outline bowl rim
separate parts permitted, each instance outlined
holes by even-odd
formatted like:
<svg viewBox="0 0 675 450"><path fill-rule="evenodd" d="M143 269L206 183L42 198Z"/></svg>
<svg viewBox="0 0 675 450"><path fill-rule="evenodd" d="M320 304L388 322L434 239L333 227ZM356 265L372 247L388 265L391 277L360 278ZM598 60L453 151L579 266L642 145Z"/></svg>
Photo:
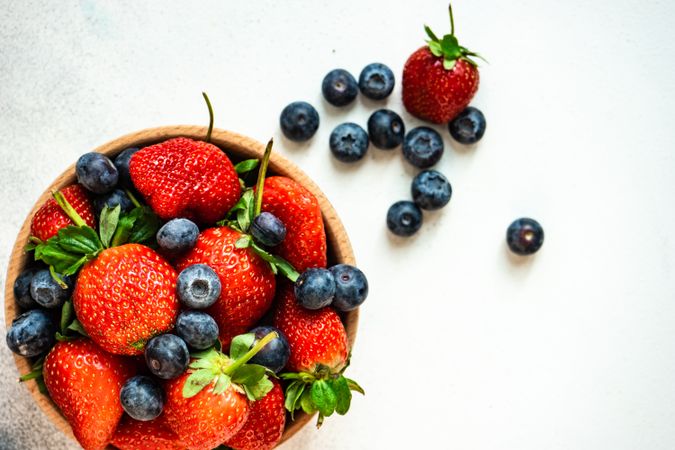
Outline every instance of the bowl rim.
<svg viewBox="0 0 675 450"><path fill-rule="evenodd" d="M289 177L302 185L316 196L323 216L330 257L335 263L356 264L352 247L345 229L334 208L315 182L295 164L277 152L273 152L270 159L269 168L270 173ZM73 163L53 181L40 196L25 219L18 233L9 258L5 284L5 325L8 330L12 321L19 314L19 308L14 299L13 287L15 279L31 259L24 250L30 231L31 219L42 204L50 198L51 192L76 182L75 171L75 163ZM142 147L176 137L186 137L197 140L204 140L208 127L196 125L170 125L144 129L121 136L97 147L92 151L114 156L128 147ZM263 143L235 132L213 127L211 142L236 159L262 158L265 147ZM39 407L51 422L66 435L75 440L70 426L50 398L40 393L36 383L32 380L23 383ZM312 416L301 412L295 415L295 421L287 421L283 436L279 445L292 437L311 420ZM341 315L347 332L350 350L353 348L357 331L359 313L358 309ZM28 359L12 353L19 374L27 373L32 369Z"/></svg>

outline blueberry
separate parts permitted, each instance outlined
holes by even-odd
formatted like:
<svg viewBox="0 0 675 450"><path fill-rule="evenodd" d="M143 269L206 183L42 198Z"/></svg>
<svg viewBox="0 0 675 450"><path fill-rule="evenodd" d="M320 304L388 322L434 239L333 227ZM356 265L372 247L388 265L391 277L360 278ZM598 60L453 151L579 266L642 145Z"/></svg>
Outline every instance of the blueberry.
<svg viewBox="0 0 675 450"><path fill-rule="evenodd" d="M31 282L34 276L38 271L40 269L32 268L28 268L23 271L15 280L13 288L14 297L16 302L21 308L28 309L34 308L38 306L31 296L30 287Z"/></svg>
<svg viewBox="0 0 675 450"><path fill-rule="evenodd" d="M341 107L350 103L356 98L358 91L358 86L354 77L347 71L343 69L334 69L325 76L322 82L322 92L325 99L333 106Z"/></svg>
<svg viewBox="0 0 675 450"><path fill-rule="evenodd" d="M177 218L169 221L162 226L158 231L156 237L159 247L163 250L171 254L178 254L187 251L195 246L199 235L199 227L193 222L184 218Z"/></svg>
<svg viewBox="0 0 675 450"><path fill-rule="evenodd" d="M329 305L333 299L336 289L335 281L332 274L329 270L320 268L310 268L303 272L296 281L294 289L297 300L305 309L316 310Z"/></svg>
<svg viewBox="0 0 675 450"><path fill-rule="evenodd" d="M356 162L364 157L368 149L369 143L368 135L364 129L355 123L344 123L339 125L332 131L329 141L330 149L336 159L346 163Z"/></svg>
<svg viewBox="0 0 675 450"><path fill-rule="evenodd" d="M389 150L393 149L400 145L404 138L405 132L405 126L400 116L396 113L390 110L385 109L381 109L374 112L370 117L368 121L368 133L373 144L380 149Z"/></svg>
<svg viewBox="0 0 675 450"><path fill-rule="evenodd" d="M179 314L176 323L176 333L192 348L199 350L207 349L215 344L218 338L219 328L214 319L207 313L200 311L184 311Z"/></svg>
<svg viewBox="0 0 675 450"><path fill-rule="evenodd" d="M451 185L445 176L436 170L426 170L419 173L413 180L411 188L412 197L416 205L425 210L436 210L445 206L450 200L452 193Z"/></svg>
<svg viewBox="0 0 675 450"><path fill-rule="evenodd" d="M118 170L110 159L101 153L91 152L83 155L79 158L76 164L76 172L78 182L90 191L97 194L101 194L109 192L115 187L118 181Z"/></svg>
<svg viewBox="0 0 675 450"><path fill-rule="evenodd" d="M486 128L486 121L482 112L476 108L470 106L465 109L454 119L448 125L449 131L452 137L459 142L463 144L472 144L478 142L484 135Z"/></svg>
<svg viewBox="0 0 675 450"><path fill-rule="evenodd" d="M400 201L393 204L389 209L387 215L387 225L390 231L396 235L404 237L408 237L414 234L420 229L423 220L422 213L419 207L410 201Z"/></svg>
<svg viewBox="0 0 675 450"><path fill-rule="evenodd" d="M116 188L109 193L97 196L93 201L96 217L99 218L102 210L106 205L110 208L115 208L118 204L120 207L120 212L123 213L128 212L135 207L134 205L124 190Z"/></svg>
<svg viewBox="0 0 675 450"><path fill-rule="evenodd" d="M329 269L335 280L336 286L336 290L332 305L336 309L343 312L350 311L357 308L366 300L368 293L368 282L364 273L359 269L353 266L345 264L338 264Z"/></svg>
<svg viewBox="0 0 675 450"><path fill-rule="evenodd" d="M250 232L254 239L265 246L272 247L279 245L286 238L286 228L282 221L272 214L268 212L263 212L255 217L250 228Z"/></svg>
<svg viewBox="0 0 675 450"><path fill-rule="evenodd" d="M536 220L529 218L521 218L516 220L508 227L506 235L507 244L511 251L519 255L530 255L538 251L542 246L544 239L544 232L542 227Z"/></svg>
<svg viewBox="0 0 675 450"><path fill-rule="evenodd" d="M141 149L134 147L128 148L119 153L115 159L114 164L118 171L118 181L119 185L126 189L130 189L134 187L130 176L129 167L130 162L132 155Z"/></svg>
<svg viewBox="0 0 675 450"><path fill-rule="evenodd" d="M394 72L387 66L380 63L371 63L364 68L360 74L359 79L359 87L362 94L371 99L376 100L380 100L389 96L394 88L395 82Z"/></svg>
<svg viewBox="0 0 675 450"><path fill-rule="evenodd" d="M275 331L279 337L272 340L259 351L249 362L264 366L276 373L282 370L285 366L290 356L290 349L289 344L284 334L277 328L269 326L259 326L250 331L255 334L255 339L253 345L270 333Z"/></svg>
<svg viewBox="0 0 675 450"><path fill-rule="evenodd" d="M307 102L297 101L286 106L283 110L280 117L280 126L283 133L287 138L293 141L300 142L309 140L317 131L320 122L319 115L315 108Z"/></svg>
<svg viewBox="0 0 675 450"><path fill-rule="evenodd" d="M155 419L162 413L164 405L164 393L162 387L150 377L141 375L135 376L127 380L120 391L120 401L125 412L135 420L144 421L149 421Z"/></svg>
<svg viewBox="0 0 675 450"><path fill-rule="evenodd" d="M177 295L182 304L189 308L200 309L206 308L214 304L220 295L221 291L221 282L215 271L207 265L203 264L196 264L187 267L180 273L177 279Z"/></svg>
<svg viewBox="0 0 675 450"><path fill-rule="evenodd" d="M433 129L426 127L418 127L409 131L405 137L403 144L403 154L407 161L416 167L423 169L430 167L437 163L442 157L444 149L443 141L441 135Z"/></svg>
<svg viewBox="0 0 675 450"><path fill-rule="evenodd" d="M31 281L30 288L31 296L36 303L41 306L47 308L57 308L61 306L70 295L72 284L70 277L63 277L69 288L63 289L53 278L48 269L42 269L37 272Z"/></svg>
<svg viewBox="0 0 675 450"><path fill-rule="evenodd" d="M150 339L147 344L145 350L145 357L146 363L151 372L156 376L163 379L173 379L184 373L188 366L190 357L187 345L180 337L172 334L163 334Z"/></svg>
<svg viewBox="0 0 675 450"><path fill-rule="evenodd" d="M25 357L34 357L46 352L54 345L55 341L56 325L47 312L38 309L34 309L24 313L14 319L6 335L6 342L11 351Z"/></svg>

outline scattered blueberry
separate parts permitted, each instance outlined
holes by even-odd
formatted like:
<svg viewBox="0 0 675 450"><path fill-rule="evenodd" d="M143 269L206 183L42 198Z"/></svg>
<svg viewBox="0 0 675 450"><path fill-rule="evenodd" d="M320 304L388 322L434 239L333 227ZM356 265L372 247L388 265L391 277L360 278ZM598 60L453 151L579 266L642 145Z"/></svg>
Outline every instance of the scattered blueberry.
<svg viewBox="0 0 675 450"><path fill-rule="evenodd" d="M464 110L454 119L448 125L449 131L452 137L459 142L463 144L472 144L478 142L484 135L486 128L486 121L482 112L477 108L469 106Z"/></svg>
<svg viewBox="0 0 675 450"><path fill-rule="evenodd" d="M407 161L416 167L423 169L430 167L437 163L442 157L444 149L443 141L441 135L433 129L426 127L418 127L409 131L405 137L402 148L403 154Z"/></svg>
<svg viewBox="0 0 675 450"><path fill-rule="evenodd" d="M332 131L329 141L330 149L337 160L347 163L356 162L364 157L368 149L369 143L368 135L364 129L355 123L344 123L339 125Z"/></svg>
<svg viewBox="0 0 675 450"><path fill-rule="evenodd" d="M126 189L130 189L134 187L130 176L129 169L129 165L132 155L141 149L133 147L124 150L119 154L117 156L114 161L114 164L118 171L118 181L119 185Z"/></svg>
<svg viewBox="0 0 675 450"><path fill-rule="evenodd" d="M306 102L298 101L287 105L283 110L280 117L280 126L283 133L287 138L293 141L300 142L309 140L316 132L319 126L319 114L313 106Z"/></svg>
<svg viewBox="0 0 675 450"><path fill-rule="evenodd" d="M542 227L536 220L529 218L521 218L516 220L508 227L506 235L507 244L511 251L519 255L530 255L538 251L542 246L544 239L544 231Z"/></svg>
<svg viewBox="0 0 675 450"><path fill-rule="evenodd" d="M254 239L265 246L272 247L279 245L286 238L286 228L282 221L272 214L268 212L263 212L254 218L251 225L250 232Z"/></svg>
<svg viewBox="0 0 675 450"><path fill-rule="evenodd" d="M380 100L389 96L394 88L395 82L395 76L391 69L386 65L379 63L371 63L364 68L360 74L359 79L359 87L362 94L371 99L376 100Z"/></svg>
<svg viewBox="0 0 675 450"><path fill-rule="evenodd" d="M145 349L145 357L146 363L151 372L156 376L163 379L173 379L184 373L188 366L190 357L187 345L180 337L172 334L162 334L149 340Z"/></svg>
<svg viewBox="0 0 675 450"><path fill-rule="evenodd" d="M34 309L24 313L14 319L6 335L6 342L11 351L25 357L34 357L46 352L54 345L55 341L56 325L47 312L38 309Z"/></svg>
<svg viewBox="0 0 675 450"><path fill-rule="evenodd" d="M178 254L186 251L194 247L197 241L199 234L199 227L193 222L184 218L177 218L169 221L162 226L158 231L156 237L159 247L163 250L171 254Z"/></svg>
<svg viewBox="0 0 675 450"><path fill-rule="evenodd" d="M120 212L123 213L128 212L135 207L134 205L124 190L117 188L109 193L97 196L93 201L96 217L100 217L101 212L106 205L110 208L115 208L118 204L120 207Z"/></svg>
<svg viewBox="0 0 675 450"><path fill-rule="evenodd" d="M390 150L395 148L400 145L403 141L405 133L405 126L400 116L393 111L385 109L381 109L374 112L370 117L368 121L368 132L371 142L377 147L381 149Z"/></svg>
<svg viewBox="0 0 675 450"><path fill-rule="evenodd" d="M445 176L436 170L424 170L417 175L413 180L411 188L412 198L416 205L425 210L436 210L445 206L450 200L452 193L451 185Z"/></svg>
<svg viewBox="0 0 675 450"><path fill-rule="evenodd" d="M164 393L162 387L150 377L141 375L135 376L127 380L120 391L120 401L125 412L135 420L144 421L149 421L155 419L162 413L164 405Z"/></svg>
<svg viewBox="0 0 675 450"><path fill-rule="evenodd" d="M14 297L16 302L21 308L28 309L34 308L38 306L31 296L30 287L31 282L34 276L38 271L40 269L32 268L28 268L23 271L15 280L13 288Z"/></svg>
<svg viewBox="0 0 675 450"><path fill-rule="evenodd" d="M270 333L275 331L279 337L272 340L259 351L249 362L264 366L276 373L282 370L285 366L290 356L290 348L287 340L285 336L281 331L274 327L268 326L259 326L250 331L254 334L256 339L253 345Z"/></svg>
<svg viewBox="0 0 675 450"><path fill-rule="evenodd" d="M336 286L336 290L332 305L337 310L346 312L357 308L366 300L368 293L368 282L364 273L359 269L353 266L345 264L338 264L329 269L333 275Z"/></svg>
<svg viewBox="0 0 675 450"><path fill-rule="evenodd" d="M221 282L215 271L207 265L203 264L195 264L188 267L181 271L177 279L177 295L182 304L189 308L200 309L206 308L214 304L220 295L221 291Z"/></svg>
<svg viewBox="0 0 675 450"><path fill-rule="evenodd" d="M184 311L179 314L176 323L176 332L191 348L199 350L207 349L215 344L218 338L219 328L214 319L207 313L200 311Z"/></svg>
<svg viewBox="0 0 675 450"><path fill-rule="evenodd" d="M329 270L320 268L311 268L304 271L295 282L294 291L298 302L307 309L313 310L317 310L329 305L333 299L336 289L335 281L332 274Z"/></svg>
<svg viewBox="0 0 675 450"><path fill-rule="evenodd" d="M344 106L350 103L356 98L358 91L358 86L354 77L347 71L343 69L334 69L325 76L322 82L322 92L325 99L331 104L338 107Z"/></svg>
<svg viewBox="0 0 675 450"><path fill-rule="evenodd" d="M422 213L419 207L410 201L400 201L393 204L389 209L387 215L387 225L390 231L396 235L404 237L408 237L414 234L420 229L423 220Z"/></svg>
<svg viewBox="0 0 675 450"><path fill-rule="evenodd" d="M78 182L91 192L98 194L106 193L112 190L116 185L118 181L118 170L110 159L101 153L91 152L83 155L79 158L76 164L76 172Z"/></svg>
<svg viewBox="0 0 675 450"><path fill-rule="evenodd" d="M54 279L48 269L42 269L35 273L31 281L30 288L31 296L36 303L41 306L47 308L57 308L61 306L70 295L72 284L70 277L63 277L65 282L69 288L63 289Z"/></svg>

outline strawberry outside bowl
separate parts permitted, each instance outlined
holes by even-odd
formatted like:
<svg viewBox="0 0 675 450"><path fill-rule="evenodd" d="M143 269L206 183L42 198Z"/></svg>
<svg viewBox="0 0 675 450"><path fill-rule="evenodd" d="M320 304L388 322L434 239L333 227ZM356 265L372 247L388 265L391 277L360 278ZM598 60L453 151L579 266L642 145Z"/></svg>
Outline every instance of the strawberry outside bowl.
<svg viewBox="0 0 675 450"><path fill-rule="evenodd" d="M270 159L268 174L286 176L298 182L316 196L322 212L327 239L329 265L342 263L355 265L353 251L347 234L336 212L326 197L312 180L294 164L274 151ZM31 263L32 256L24 251L30 232L31 219L40 206L51 197L51 193L76 182L74 163L45 190L36 203L20 229L11 254L6 278L5 295L5 317L6 325L8 329L14 318L20 314L20 310L14 299L13 286L15 278ZM125 149L131 147L143 147L181 136L197 140L203 140L207 133L207 127L182 125L152 128L139 131L115 139L93 150L112 158ZM214 128L211 137L211 143L224 150L234 163L245 159L262 158L265 148L264 144L233 132ZM75 440L70 426L54 403L45 395L40 392L35 381L26 381L25 384L36 403L53 423L63 432ZM311 415L296 412L294 421L288 420L281 442L287 441L311 420ZM349 347L353 348L358 322L358 309L341 315L348 335ZM31 371L31 360L17 355L13 354L19 374L25 374Z"/></svg>

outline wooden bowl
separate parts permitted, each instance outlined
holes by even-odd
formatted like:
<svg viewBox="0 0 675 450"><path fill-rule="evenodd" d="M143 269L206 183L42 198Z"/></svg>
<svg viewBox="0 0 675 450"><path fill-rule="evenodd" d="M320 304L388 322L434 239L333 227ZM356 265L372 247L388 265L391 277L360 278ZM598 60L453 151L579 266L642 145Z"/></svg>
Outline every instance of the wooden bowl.
<svg viewBox="0 0 675 450"><path fill-rule="evenodd" d="M287 176L300 183L317 197L324 219L328 245L328 256L330 264L342 263L355 264L352 248L345 230L337 214L328 200L315 183L295 165L278 153L272 152L268 171L272 174ZM54 181L39 198L20 229L10 257L5 289L5 307L6 327L10 326L12 321L20 312L14 300L13 285L16 278L32 260L32 256L23 251L29 237L31 219L39 207L50 198L51 193L76 182L74 163ZM123 136L99 147L94 150L112 158L126 148L147 146L172 138L182 136L203 141L208 128L200 126L166 126L147 129ZM229 131L214 129L211 141L226 152L235 163L239 160L263 157L264 145L257 141ZM51 421L63 432L74 439L71 428L52 401L46 396L40 393L34 381L24 382L35 401ZM288 422L281 442L288 440L310 421L311 416L304 414L296 414L295 421ZM358 309L342 316L347 331L350 347L354 344L358 320ZM31 364L28 359L15 354L14 359L20 375L30 372Z"/></svg>

